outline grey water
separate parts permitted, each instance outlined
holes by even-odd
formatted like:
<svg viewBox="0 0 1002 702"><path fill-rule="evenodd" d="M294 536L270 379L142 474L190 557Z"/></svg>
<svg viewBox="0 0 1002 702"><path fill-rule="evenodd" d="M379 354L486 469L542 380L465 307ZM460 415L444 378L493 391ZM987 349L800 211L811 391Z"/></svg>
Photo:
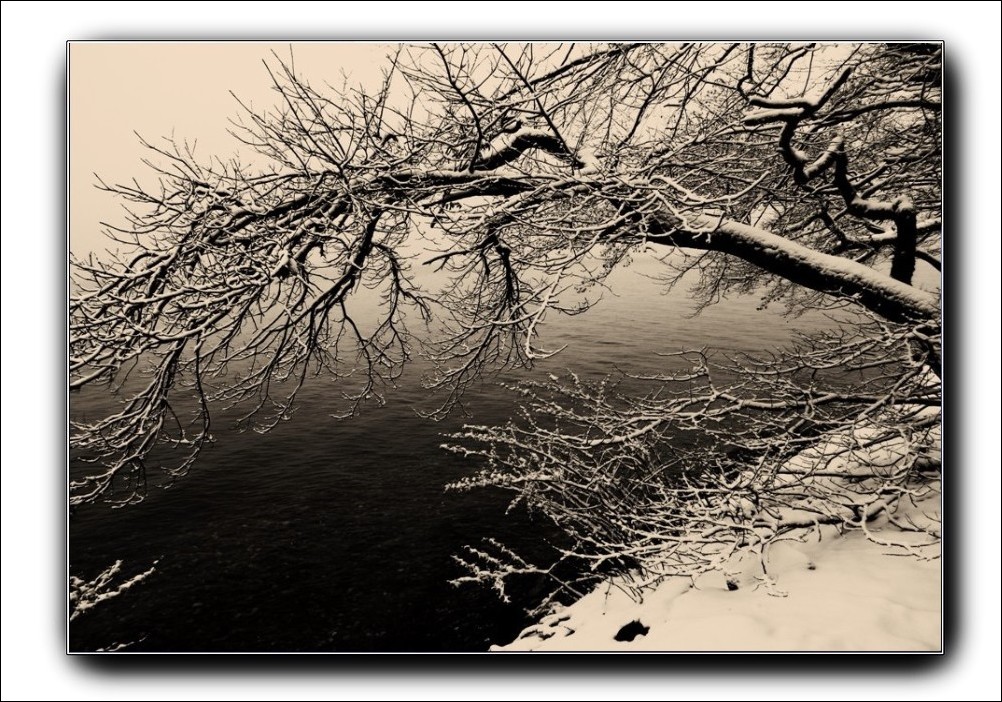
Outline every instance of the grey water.
<svg viewBox="0 0 1002 702"><path fill-rule="evenodd" d="M517 509L507 512L510 496L496 490L445 492L444 485L474 472L475 463L440 449L446 435L467 423L501 424L517 411L516 398L489 380L471 389L465 400L470 416L455 415L438 422L421 417L414 409L430 407L419 372L405 374L383 407L368 407L352 420L335 420L337 388L321 381L306 385L293 418L266 434L230 430L225 416L215 418L214 441L187 476L166 489L156 488L154 475L144 502L116 510L103 503L75 508L69 520L69 573L90 579L118 559L126 574L138 573L157 560L156 572L140 585L76 618L69 628L70 651L89 651L125 643L130 651L486 651L491 644L509 642L530 620L525 613L547 593L548 582L526 578L506 604L485 588L448 583L463 572L452 558L463 546L494 537L530 557L546 558L561 536L552 526ZM770 351L788 343L795 333L831 323L815 314L791 319L749 297L725 300L697 316L684 286L664 295L652 262L641 261L614 275L604 299L585 314L569 319L550 318L542 330L544 345L567 348L526 374L563 374L567 369L594 380L622 371L656 373L666 361L659 354L703 346L723 352ZM94 418L118 401L98 389L72 396L71 416Z"/></svg>

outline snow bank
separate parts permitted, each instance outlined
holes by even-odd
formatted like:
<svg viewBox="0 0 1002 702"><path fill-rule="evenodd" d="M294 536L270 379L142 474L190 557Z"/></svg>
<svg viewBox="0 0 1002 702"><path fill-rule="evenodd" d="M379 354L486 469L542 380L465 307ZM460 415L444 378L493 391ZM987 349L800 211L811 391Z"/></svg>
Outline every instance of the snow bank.
<svg viewBox="0 0 1002 702"><path fill-rule="evenodd" d="M527 629L510 645L492 647L496 651L933 651L941 649L940 493L938 479L930 479L912 493L903 496L889 513L883 510L853 530L826 524L792 530L768 545L761 554L744 551L729 559L721 568L693 578L673 575L645 593L640 603L631 598L627 581L621 578L602 585L572 605L561 608ZM811 479L812 487L849 494L849 483L877 480L886 474L888 464L878 459L894 455L894 446L886 442L866 450L865 460L840 460L827 466L826 475ZM847 483L831 482L831 470L844 469ZM859 464L865 463L871 472L864 479ZM784 518L798 515L795 507ZM799 466L795 458L788 467Z"/></svg>
<svg viewBox="0 0 1002 702"><path fill-rule="evenodd" d="M771 545L766 554L767 577L758 558L746 555L728 563L722 572L712 572L693 579L677 577L666 580L637 603L613 582L599 587L574 604L544 618L508 646L492 647L496 651L606 651L723 651L732 650L793 651L834 650L899 651L938 651L941 644L941 582L939 545L927 547L924 559L902 554L867 538L860 530L839 536L834 526L801 532L802 541L790 539ZM929 512L939 512L938 498L931 497L898 511L898 519L928 519ZM871 524L871 537L887 534L897 540L903 535L882 516ZM621 629L636 621L649 630L627 642L616 639Z"/></svg>

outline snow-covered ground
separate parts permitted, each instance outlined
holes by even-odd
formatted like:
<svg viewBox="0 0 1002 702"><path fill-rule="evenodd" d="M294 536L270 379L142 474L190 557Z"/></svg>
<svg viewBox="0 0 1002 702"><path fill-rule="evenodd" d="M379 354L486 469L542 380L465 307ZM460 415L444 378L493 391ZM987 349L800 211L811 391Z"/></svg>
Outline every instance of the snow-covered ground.
<svg viewBox="0 0 1002 702"><path fill-rule="evenodd" d="M932 480L898 501L891 514L882 511L851 530L821 525L790 531L766 548L763 556L745 551L731 558L722 567L695 577L670 577L645 593L641 602L630 597L622 579L603 584L573 604L543 618L508 645L492 647L496 651L937 651L941 649L941 568L939 532L940 506L939 480ZM894 464L894 449L904 450L906 445L893 442L872 447L840 463L839 468L859 479L862 465L875 480L884 467ZM847 495L850 482L817 477L812 484Z"/></svg>
<svg viewBox="0 0 1002 702"><path fill-rule="evenodd" d="M494 647L495 651L581 651L861 650L868 651L938 651L941 646L941 575L938 543L922 549L922 557L904 555L900 549L878 543L883 537L900 541L904 534L884 517L872 521L869 538L859 529L839 535L833 526L799 533L799 537L774 544L767 550L766 565L772 584L763 575L760 558L743 557L729 563L723 572L710 572L693 580L679 577L668 579L637 603L613 583L601 586L574 604L545 617L509 645ZM895 515L900 520L926 520L939 514L939 495L932 491L927 499L906 506ZM624 634L637 634L628 642L615 638L626 627Z"/></svg>

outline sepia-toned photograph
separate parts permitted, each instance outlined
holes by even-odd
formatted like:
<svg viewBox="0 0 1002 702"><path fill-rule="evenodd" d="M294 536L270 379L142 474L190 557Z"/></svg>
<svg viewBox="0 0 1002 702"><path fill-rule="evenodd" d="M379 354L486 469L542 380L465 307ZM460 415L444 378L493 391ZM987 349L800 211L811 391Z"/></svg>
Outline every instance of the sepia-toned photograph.
<svg viewBox="0 0 1002 702"><path fill-rule="evenodd" d="M66 647L71 654L119 653L941 652L944 638L941 534L943 131L944 45L938 42L125 42L75 41L68 43L68 403Z"/></svg>

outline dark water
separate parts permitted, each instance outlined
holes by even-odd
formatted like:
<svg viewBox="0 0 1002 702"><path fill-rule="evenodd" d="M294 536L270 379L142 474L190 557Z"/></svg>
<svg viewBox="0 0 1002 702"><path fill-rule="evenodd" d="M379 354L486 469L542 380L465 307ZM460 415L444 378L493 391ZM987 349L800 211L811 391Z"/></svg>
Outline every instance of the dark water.
<svg viewBox="0 0 1002 702"><path fill-rule="evenodd" d="M546 556L550 539L559 539L550 526L516 510L506 515L507 496L497 491L444 492L443 485L471 473L476 466L439 448L445 435L467 422L501 423L515 412L514 397L493 386L478 386L467 398L472 417L451 417L439 423L420 417L412 410L427 403L418 372L405 377L384 407L373 407L348 422L330 419L336 389L318 382L305 389L295 417L266 435L225 430L225 418L216 420L215 441L188 476L168 490L151 488L144 503L120 509L91 504L75 511L70 520L70 573L89 578L120 558L127 573L139 572L159 558L156 573L129 592L79 617L70 627L70 650L85 651L131 641L133 651L481 651L512 639L528 622L524 609L541 599L547 583L526 580L506 605L490 592L473 586L453 587L447 581L463 573L451 558L464 546L493 536L530 556ZM793 331L822 324L809 318L788 321L775 312L756 310L756 300L733 300L711 308L693 320L684 289L667 296L635 266L612 280L616 292L584 316L549 323L542 333L553 346L569 344L565 351L533 371L542 374L572 369L585 377L603 377L617 370L656 372L662 362L655 353L707 345L724 351L772 349L790 339ZM105 395L74 395L71 411L76 415L94 415L111 402Z"/></svg>

